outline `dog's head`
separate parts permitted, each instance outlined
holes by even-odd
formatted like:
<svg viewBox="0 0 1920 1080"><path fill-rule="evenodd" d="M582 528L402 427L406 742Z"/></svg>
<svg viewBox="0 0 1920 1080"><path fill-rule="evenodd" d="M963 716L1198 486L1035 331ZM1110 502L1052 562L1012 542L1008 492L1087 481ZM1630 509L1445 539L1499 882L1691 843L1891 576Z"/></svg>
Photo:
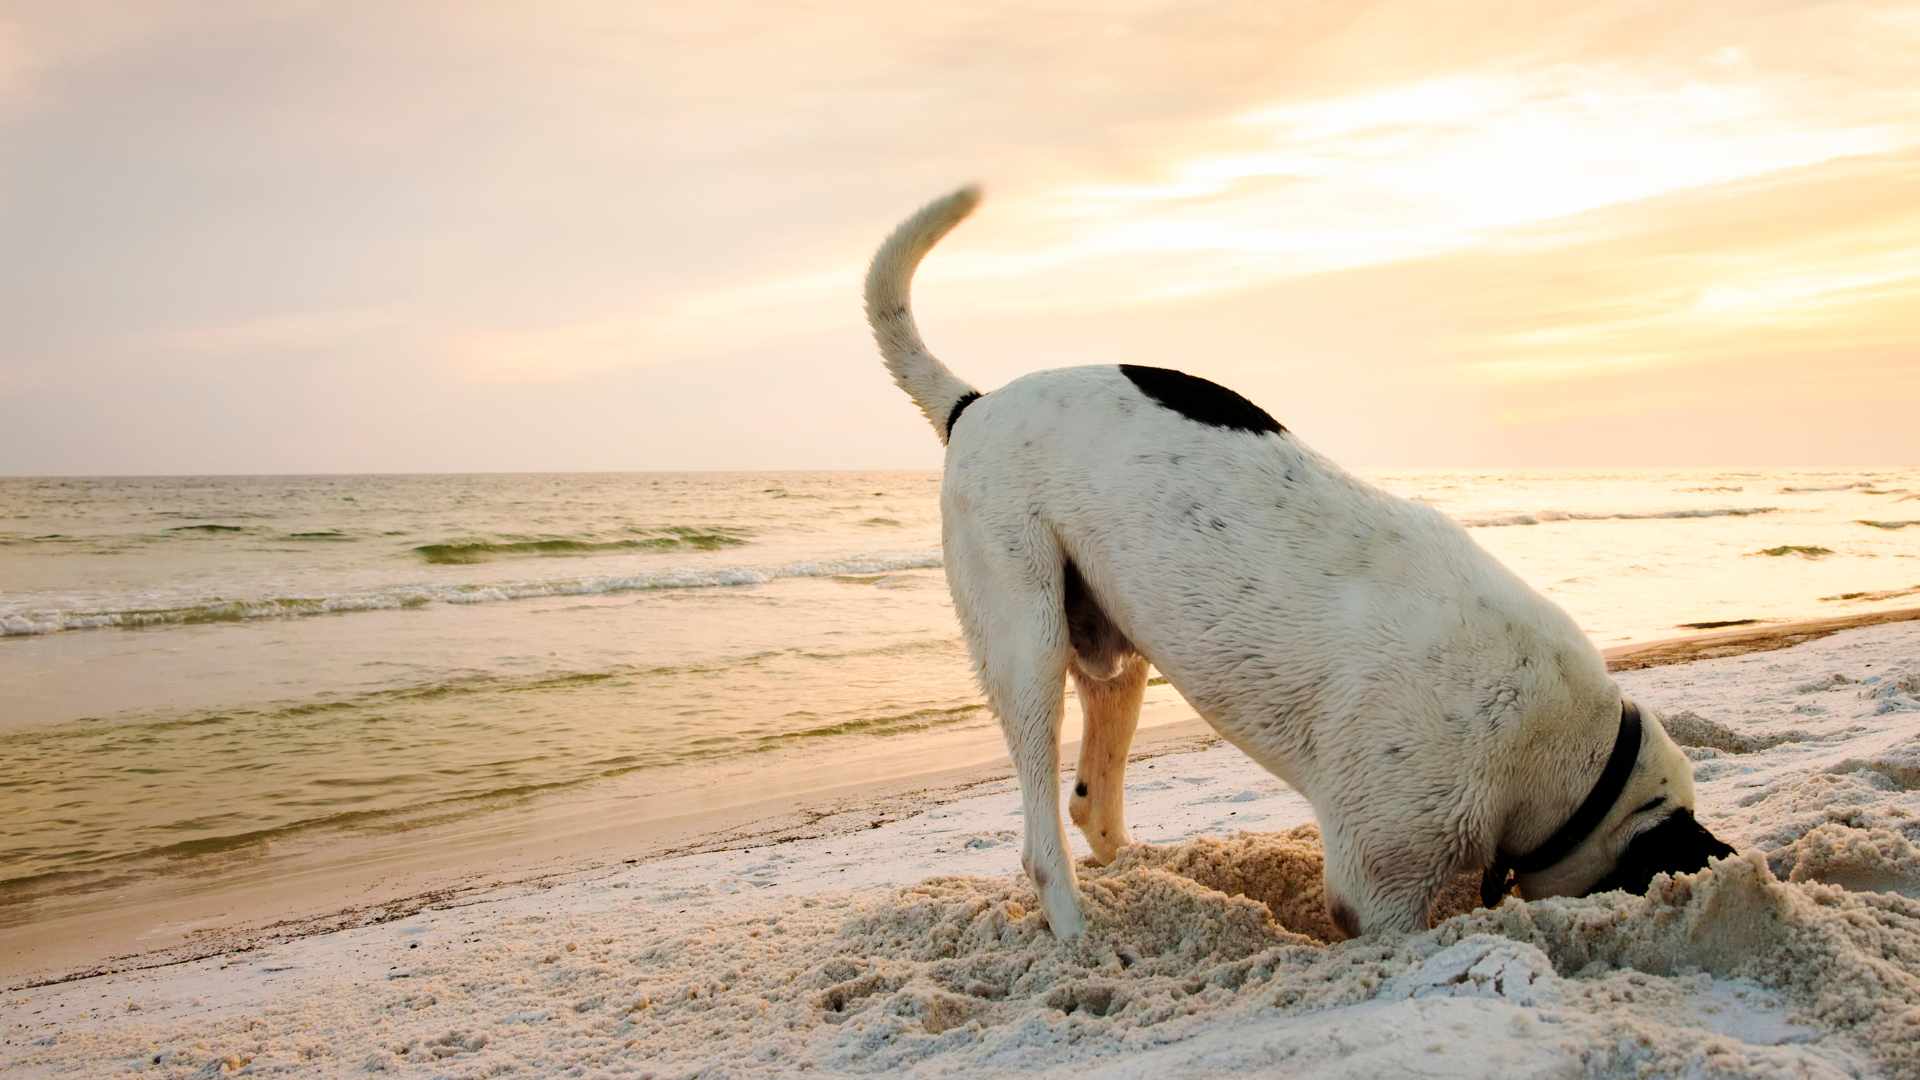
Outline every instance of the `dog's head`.
<svg viewBox="0 0 1920 1080"><path fill-rule="evenodd" d="M1656 873L1691 873L1707 867L1709 859L1734 855L1734 849L1710 833L1695 819L1692 763L1667 734L1657 715L1643 708L1643 738L1634 769L1615 804L1597 828L1560 863L1536 874L1524 875L1520 881L1522 894L1530 898L1561 895L1590 895L1616 889L1643 895Z"/></svg>

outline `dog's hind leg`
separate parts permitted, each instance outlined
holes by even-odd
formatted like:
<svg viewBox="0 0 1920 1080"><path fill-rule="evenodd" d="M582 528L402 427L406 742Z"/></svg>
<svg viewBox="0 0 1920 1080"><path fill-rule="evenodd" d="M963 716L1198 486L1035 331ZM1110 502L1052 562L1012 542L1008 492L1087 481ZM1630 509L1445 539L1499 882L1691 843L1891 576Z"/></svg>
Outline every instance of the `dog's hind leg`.
<svg viewBox="0 0 1920 1080"><path fill-rule="evenodd" d="M1069 802L1069 814L1088 840L1097 862L1110 863L1120 847L1129 843L1124 814L1124 775L1127 757L1137 724L1147 676L1147 662L1103 609L1071 559L1063 566L1063 598L1073 660L1071 669L1084 717L1081 753L1073 796Z"/></svg>
<svg viewBox="0 0 1920 1080"><path fill-rule="evenodd" d="M1108 679L1095 678L1076 663L1071 670L1084 719L1084 730L1074 792L1069 802L1069 815L1084 834L1098 863L1110 863L1120 848L1131 842L1126 825L1124 806L1124 774L1147 680L1148 663L1136 652L1121 661L1118 672Z"/></svg>
<svg viewBox="0 0 1920 1080"><path fill-rule="evenodd" d="M945 513L944 559L955 605L991 707L1000 720L1021 788L1025 834L1022 864L1037 890L1052 931L1062 939L1080 936L1085 927L1060 808L1059 737L1070 648L1063 604L1062 561L1055 538L1032 517L997 528L950 506Z"/></svg>

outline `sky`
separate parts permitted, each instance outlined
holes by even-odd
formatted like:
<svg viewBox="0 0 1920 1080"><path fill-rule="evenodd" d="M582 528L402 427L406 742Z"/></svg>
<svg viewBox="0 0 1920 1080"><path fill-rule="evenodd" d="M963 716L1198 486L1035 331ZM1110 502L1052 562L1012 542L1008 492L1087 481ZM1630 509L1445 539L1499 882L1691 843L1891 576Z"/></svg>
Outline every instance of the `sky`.
<svg viewBox="0 0 1920 1080"><path fill-rule="evenodd" d="M902 216L962 182L984 185L984 206L928 258L916 283L915 309L934 352L983 390L1042 367L1116 361L1174 367L1233 386L1332 458L1358 468L1913 464L1920 446L1920 5L1860 3L1174 3L994 4L628 2L123 4L0 1L0 474L60 474L938 467L940 445L882 369L860 312L860 281L870 252Z"/></svg>

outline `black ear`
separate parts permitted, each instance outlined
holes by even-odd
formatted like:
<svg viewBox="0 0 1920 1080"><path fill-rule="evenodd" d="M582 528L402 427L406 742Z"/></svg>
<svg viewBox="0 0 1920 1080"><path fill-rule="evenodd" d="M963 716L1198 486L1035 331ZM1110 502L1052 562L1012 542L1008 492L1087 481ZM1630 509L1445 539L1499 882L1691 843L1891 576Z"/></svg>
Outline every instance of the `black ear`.
<svg viewBox="0 0 1920 1080"><path fill-rule="evenodd" d="M1589 889L1586 896L1620 889L1635 894L1644 894L1654 876L1659 873L1690 873L1706 867L1709 858L1722 857L1734 854L1734 849L1711 834L1695 820L1691 810L1680 809L1667 817L1658 825L1638 835L1631 841L1612 872Z"/></svg>

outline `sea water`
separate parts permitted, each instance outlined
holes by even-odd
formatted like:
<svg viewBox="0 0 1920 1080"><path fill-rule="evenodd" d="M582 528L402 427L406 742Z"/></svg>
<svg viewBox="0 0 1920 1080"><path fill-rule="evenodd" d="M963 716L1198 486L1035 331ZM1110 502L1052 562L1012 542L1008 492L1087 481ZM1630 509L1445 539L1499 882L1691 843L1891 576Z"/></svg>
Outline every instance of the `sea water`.
<svg viewBox="0 0 1920 1080"><path fill-rule="evenodd" d="M310 848L375 833L401 848L447 824L594 797L614 783L670 801L728 776L869 777L995 739L953 619L940 561L936 473L915 472L0 479L0 927L142 879L196 880L295 842ZM1600 646L1675 636L1697 626L1816 617L1920 603L1920 468L1839 470L1387 471L1366 478L1453 516L1487 549L1568 610Z"/></svg>

